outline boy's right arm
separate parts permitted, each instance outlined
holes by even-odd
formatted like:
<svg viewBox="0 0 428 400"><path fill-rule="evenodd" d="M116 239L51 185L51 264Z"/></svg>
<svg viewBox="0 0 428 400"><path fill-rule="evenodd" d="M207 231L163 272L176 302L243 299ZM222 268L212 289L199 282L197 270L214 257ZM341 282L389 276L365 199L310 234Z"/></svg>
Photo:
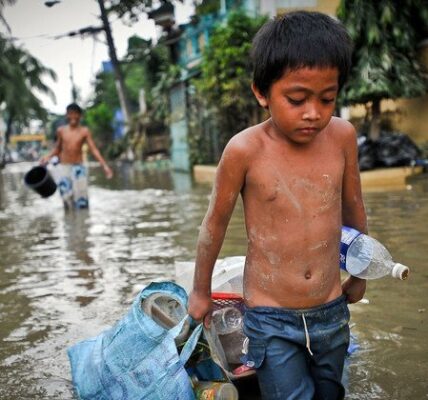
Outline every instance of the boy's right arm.
<svg viewBox="0 0 428 400"><path fill-rule="evenodd" d="M242 141L242 138L235 136L226 147L217 169L215 182L208 210L202 223L198 237L193 289L189 297L188 313L197 321L204 321L205 326L209 327L212 306L211 295L211 284L212 272L223 242L228 224L238 196L245 182L246 167L247 163Z"/></svg>

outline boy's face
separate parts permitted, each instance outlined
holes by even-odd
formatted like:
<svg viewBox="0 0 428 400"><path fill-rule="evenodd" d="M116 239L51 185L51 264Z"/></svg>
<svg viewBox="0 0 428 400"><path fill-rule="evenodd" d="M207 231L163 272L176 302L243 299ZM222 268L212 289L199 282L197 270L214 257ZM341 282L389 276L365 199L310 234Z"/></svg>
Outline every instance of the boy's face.
<svg viewBox="0 0 428 400"><path fill-rule="evenodd" d="M337 68L309 68L305 67L292 71L286 71L281 78L273 83L268 94L264 97L253 84L253 91L260 105L268 109L277 132L293 143L304 144L311 142L321 130L327 126L334 112L336 99L338 92L338 84L339 72Z"/></svg>
<svg viewBox="0 0 428 400"><path fill-rule="evenodd" d="M66 112L66 117L70 126L77 126L79 123L81 118L81 114L77 111L71 110Z"/></svg>

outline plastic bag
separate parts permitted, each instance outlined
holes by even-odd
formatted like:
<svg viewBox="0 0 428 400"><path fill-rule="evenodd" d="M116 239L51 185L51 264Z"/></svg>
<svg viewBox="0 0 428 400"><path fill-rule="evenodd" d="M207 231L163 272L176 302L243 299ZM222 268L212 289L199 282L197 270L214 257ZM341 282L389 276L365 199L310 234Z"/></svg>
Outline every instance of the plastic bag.
<svg viewBox="0 0 428 400"><path fill-rule="evenodd" d="M377 159L376 143L369 139L364 136L360 136L358 139L358 150L359 170L363 171L372 169L376 167L378 162Z"/></svg>
<svg viewBox="0 0 428 400"><path fill-rule="evenodd" d="M394 167L410 165L411 162L421 157L421 151L411 139L406 134L398 133L382 132L380 137L377 141L376 151L377 153L377 158L380 165L388 167Z"/></svg>
<svg viewBox="0 0 428 400"><path fill-rule="evenodd" d="M127 315L119 321L110 329L91 339L85 340L69 348L68 353L70 361L74 386L80 399L85 400L139 400L143 399L152 400L193 400L194 396L190 379L184 366L195 348L202 330L201 324L194 329L179 355L174 340L180 332L187 317L182 320L178 325L169 330L155 323L148 315L143 312L141 305L144 299L154 293L163 293L174 296L187 307L187 295L184 289L172 282L160 282L151 284L138 295Z"/></svg>

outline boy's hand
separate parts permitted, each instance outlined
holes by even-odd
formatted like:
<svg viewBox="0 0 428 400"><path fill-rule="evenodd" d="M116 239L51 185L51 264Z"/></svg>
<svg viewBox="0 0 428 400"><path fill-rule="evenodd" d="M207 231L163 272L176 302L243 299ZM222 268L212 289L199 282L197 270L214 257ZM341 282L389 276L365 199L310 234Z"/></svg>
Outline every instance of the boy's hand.
<svg viewBox="0 0 428 400"><path fill-rule="evenodd" d="M50 159L50 157L49 156L45 156L43 157L39 160L39 162L42 166L43 165L49 164L48 163Z"/></svg>
<svg viewBox="0 0 428 400"><path fill-rule="evenodd" d="M197 322L203 322L205 327L208 328L210 327L212 312L212 300L209 294L202 294L195 291L192 291L189 297L188 308L188 312L191 317Z"/></svg>
<svg viewBox="0 0 428 400"><path fill-rule="evenodd" d="M106 179L111 179L113 176L113 172L108 165L104 165L103 168L105 175L108 178Z"/></svg>
<svg viewBox="0 0 428 400"><path fill-rule="evenodd" d="M342 284L342 289L343 293L347 298L348 303L352 304L360 301L363 297L366 290L366 280L358 278L353 276L349 276Z"/></svg>

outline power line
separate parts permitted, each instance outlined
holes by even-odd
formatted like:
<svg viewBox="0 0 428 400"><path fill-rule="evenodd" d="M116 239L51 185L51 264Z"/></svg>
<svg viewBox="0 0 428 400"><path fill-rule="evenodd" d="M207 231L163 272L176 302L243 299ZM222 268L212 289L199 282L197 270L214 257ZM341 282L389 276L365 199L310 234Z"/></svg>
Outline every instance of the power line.
<svg viewBox="0 0 428 400"><path fill-rule="evenodd" d="M12 41L21 41L35 39L41 39L39 38L46 39L51 39L51 35L45 34L38 34L40 35L28 36L21 37L11 36L5 38Z"/></svg>
<svg viewBox="0 0 428 400"><path fill-rule="evenodd" d="M66 33L57 35L52 37L54 39L60 39L65 37L84 36L88 36L95 35L106 30L102 27L88 26L74 31L70 31Z"/></svg>

